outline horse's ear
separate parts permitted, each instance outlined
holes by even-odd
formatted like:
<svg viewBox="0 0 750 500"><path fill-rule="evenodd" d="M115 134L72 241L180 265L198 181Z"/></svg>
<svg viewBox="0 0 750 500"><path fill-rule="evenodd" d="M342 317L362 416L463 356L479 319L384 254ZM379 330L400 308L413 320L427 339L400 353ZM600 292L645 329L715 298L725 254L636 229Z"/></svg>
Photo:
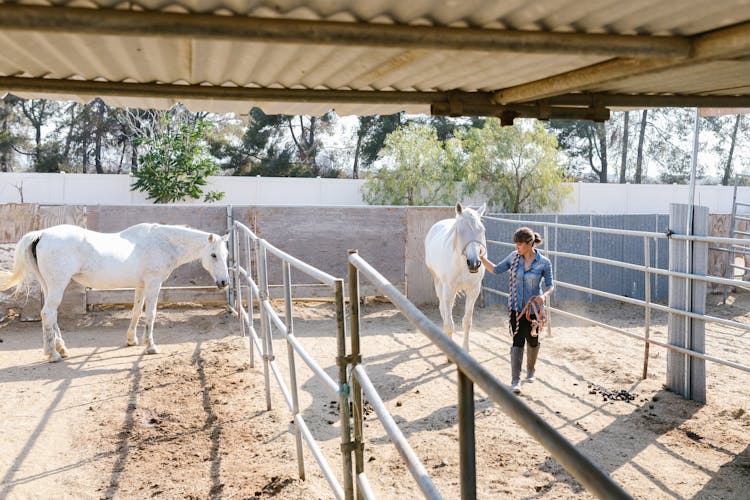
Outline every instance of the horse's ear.
<svg viewBox="0 0 750 500"><path fill-rule="evenodd" d="M213 243L215 239L215 236L212 232L208 237L208 241L211 243Z"/></svg>
<svg viewBox="0 0 750 500"><path fill-rule="evenodd" d="M227 242L228 242L229 238L230 238L230 234L229 233L221 237L222 241Z"/></svg>
<svg viewBox="0 0 750 500"><path fill-rule="evenodd" d="M478 209L477 210L478 214L480 217L484 215L486 211L486 202Z"/></svg>
<svg viewBox="0 0 750 500"><path fill-rule="evenodd" d="M456 212L457 214L461 214L463 210L463 208L460 202L457 202L456 207Z"/></svg>

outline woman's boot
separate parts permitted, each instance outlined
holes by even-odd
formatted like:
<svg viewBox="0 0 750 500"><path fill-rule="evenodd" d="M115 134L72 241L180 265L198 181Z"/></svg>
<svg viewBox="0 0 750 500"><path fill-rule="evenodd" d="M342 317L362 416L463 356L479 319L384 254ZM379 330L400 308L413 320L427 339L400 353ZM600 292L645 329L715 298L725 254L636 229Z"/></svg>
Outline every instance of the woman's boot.
<svg viewBox="0 0 750 500"><path fill-rule="evenodd" d="M511 390L517 394L521 392L520 387L520 375L524 352L523 347L511 346L511 373L512 371Z"/></svg>
<svg viewBox="0 0 750 500"><path fill-rule="evenodd" d="M539 350L539 346L533 347L529 345L527 348L527 373L525 381L530 383L536 381L535 374L535 366Z"/></svg>

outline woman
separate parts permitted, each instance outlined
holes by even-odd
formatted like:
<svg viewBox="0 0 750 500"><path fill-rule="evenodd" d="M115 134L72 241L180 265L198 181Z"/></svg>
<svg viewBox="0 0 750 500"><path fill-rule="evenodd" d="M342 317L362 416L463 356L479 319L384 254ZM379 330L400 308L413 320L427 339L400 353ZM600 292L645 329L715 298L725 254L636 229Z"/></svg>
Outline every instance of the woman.
<svg viewBox="0 0 750 500"><path fill-rule="evenodd" d="M497 265L492 264L483 254L480 258L484 267L495 275L510 270L509 283L509 308L510 316L509 323L510 331L513 336L513 344L511 348L511 390L516 394L520 393L520 374L524 351L524 345L528 343L527 370L526 382L533 382L535 378L535 366L540 344L539 339L532 324L522 312L530 301L541 308L554 289L552 268L550 260L539 253L535 247L542 244L542 237L527 227L520 227L514 234L513 239L516 249ZM542 281L544 281L544 290L542 290Z"/></svg>

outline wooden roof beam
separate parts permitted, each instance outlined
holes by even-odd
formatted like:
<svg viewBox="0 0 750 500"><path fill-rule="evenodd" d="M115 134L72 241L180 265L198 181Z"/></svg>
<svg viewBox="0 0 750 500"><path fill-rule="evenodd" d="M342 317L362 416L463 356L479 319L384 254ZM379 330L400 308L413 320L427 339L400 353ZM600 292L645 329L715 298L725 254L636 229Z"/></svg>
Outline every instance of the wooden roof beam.
<svg viewBox="0 0 750 500"><path fill-rule="evenodd" d="M692 38L690 55L686 57L657 57L648 59L620 58L536 81L504 89L495 93L495 101L499 104L506 104L532 101L581 90L610 81L665 69L714 60L726 60L750 55L750 22Z"/></svg>
<svg viewBox="0 0 750 500"><path fill-rule="evenodd" d="M274 43L293 43L374 47L413 48L440 50L471 50L491 52L549 53L641 58L664 57L686 57L690 50L690 41L683 37L596 34L399 25L210 15L65 7L49 7L2 3L0 7L0 29L34 31L148 37L174 37Z"/></svg>

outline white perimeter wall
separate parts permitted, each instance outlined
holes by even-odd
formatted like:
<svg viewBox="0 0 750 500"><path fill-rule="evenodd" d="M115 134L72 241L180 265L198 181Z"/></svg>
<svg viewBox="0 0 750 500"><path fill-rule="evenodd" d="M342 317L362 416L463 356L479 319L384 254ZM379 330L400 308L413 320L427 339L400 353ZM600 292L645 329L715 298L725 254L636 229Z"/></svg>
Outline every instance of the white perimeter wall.
<svg viewBox="0 0 750 500"><path fill-rule="evenodd" d="M19 202L70 205L131 205L152 204L142 193L130 190L131 178L127 175L8 173L0 173L0 203L15 203ZM226 192L219 205L350 206L366 205L359 190L364 181L347 179L248 177L215 176L209 179L209 189ZM573 183L573 195L566 201L560 213L609 214L669 213L669 203L688 203L689 187L685 185ZM709 207L709 213L731 213L732 207L733 187L698 185L695 192L695 204ZM750 204L750 187L739 187L737 197L738 201ZM738 207L738 213L750 213L750 207ZM469 204L480 204L482 200L461 200Z"/></svg>

